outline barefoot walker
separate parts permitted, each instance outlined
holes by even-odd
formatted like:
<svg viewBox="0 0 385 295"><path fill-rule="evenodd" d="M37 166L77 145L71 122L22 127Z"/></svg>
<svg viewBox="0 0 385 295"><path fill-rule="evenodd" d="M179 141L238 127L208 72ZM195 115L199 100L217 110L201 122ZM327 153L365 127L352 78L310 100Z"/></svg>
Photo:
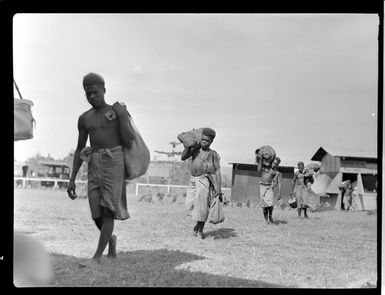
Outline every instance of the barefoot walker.
<svg viewBox="0 0 385 295"><path fill-rule="evenodd" d="M308 188L305 182L305 178L306 174L304 171L305 166L303 162L299 161L297 165L298 169L298 171L294 173L292 191L291 189L290 195L294 195L292 194L295 193L295 197L297 201L298 205L298 215L301 219L301 212L303 209L304 213L304 217L308 219L307 210L309 208L308 201L308 195L307 197Z"/></svg>
<svg viewBox="0 0 385 295"><path fill-rule="evenodd" d="M186 147L181 156L182 161L192 157L191 168L191 177L186 197L186 204L187 208L191 213L193 220L197 222L194 228L194 236L198 236L203 239L203 229L208 217L211 201L215 194L216 193L220 195L220 200L222 201L220 165L220 158L216 151L210 149L210 147L216 134L214 130L210 128L203 128L200 144L194 146Z"/></svg>
<svg viewBox="0 0 385 295"><path fill-rule="evenodd" d="M130 147L134 138L134 132L128 123L129 115L124 105L117 102L111 106L106 103L104 97L106 91L104 80L99 74L90 73L84 77L83 82L86 97L92 108L80 115L78 122L78 141L73 163L73 169L67 192L70 198L74 200L76 197L75 188L76 190L75 179L83 160L88 161L88 197L92 218L100 231L100 235L97 249L93 257L93 261L100 263L101 257L108 243L108 258L116 258L116 246L117 240L116 236L112 235L114 227L114 219L123 220L129 218L126 201L125 172L123 147ZM89 135L90 147L85 147Z"/></svg>
<svg viewBox="0 0 385 295"><path fill-rule="evenodd" d="M278 202L281 198L281 186L280 173L277 169L281 161L280 158L275 155L275 151L269 146L263 146L255 151L257 169L258 173L261 173L260 190L260 194L263 212L266 223L270 224L274 223L272 216L274 205L274 187L278 185Z"/></svg>

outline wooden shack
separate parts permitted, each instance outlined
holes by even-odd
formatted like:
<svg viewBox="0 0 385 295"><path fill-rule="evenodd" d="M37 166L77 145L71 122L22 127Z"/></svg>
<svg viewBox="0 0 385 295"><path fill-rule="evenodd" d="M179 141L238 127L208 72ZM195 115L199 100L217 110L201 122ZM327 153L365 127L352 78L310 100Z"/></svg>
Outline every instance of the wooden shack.
<svg viewBox="0 0 385 295"><path fill-rule="evenodd" d="M231 198L231 202L240 203L245 203L250 202L250 204L259 204L261 201L259 190L261 174L257 172L257 165L253 164L239 163L229 163L232 164L232 177ZM289 194L291 190L292 186L292 182L294 175L294 167L279 166L277 171L281 172L281 184L282 182L281 193L282 199L286 204L290 196ZM277 204L277 192L278 188L276 186L274 196L274 203Z"/></svg>
<svg viewBox="0 0 385 295"><path fill-rule="evenodd" d="M321 167L320 172L329 176L330 178L330 182L325 184L325 190L326 195L320 198L322 203L328 203L329 206L339 210L344 210L341 191L338 187L342 181L350 180L356 189L355 192L358 194L359 198L358 210L377 210L377 155L373 153L352 151L337 151L320 147L311 159L313 161L321 162Z"/></svg>

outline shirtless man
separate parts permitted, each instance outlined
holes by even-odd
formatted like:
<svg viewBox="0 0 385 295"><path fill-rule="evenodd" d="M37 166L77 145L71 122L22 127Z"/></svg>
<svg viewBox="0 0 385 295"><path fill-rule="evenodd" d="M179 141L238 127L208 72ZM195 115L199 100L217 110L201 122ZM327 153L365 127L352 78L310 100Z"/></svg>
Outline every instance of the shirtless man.
<svg viewBox="0 0 385 295"><path fill-rule="evenodd" d="M257 168L258 173L261 173L260 189L260 193L264 217L267 224L274 223L272 216L273 209L274 205L273 201L274 197L274 187L278 186L278 202L281 198L281 179L280 181L281 173L277 170L278 166L281 161L279 157L275 157L271 163L260 156L257 149L255 152Z"/></svg>
<svg viewBox="0 0 385 295"><path fill-rule="evenodd" d="M130 147L134 137L134 131L129 126L129 115L124 105L117 102L112 105L106 104L104 96L106 91L104 79L98 74L90 73L83 78L83 86L87 100L92 107L78 118L78 140L73 162L73 168L67 191L69 196L72 200L76 199L75 184L75 179L83 160L88 161L88 198L92 217L100 233L97 249L92 259L93 262L100 263L101 257L108 243L108 258L116 258L116 236L112 235L114 226L114 219L123 220L129 218L126 203L126 197L124 175L123 146ZM89 136L90 147L85 147Z"/></svg>
<svg viewBox="0 0 385 295"><path fill-rule="evenodd" d="M295 172L293 179L293 185L290 194L291 196L295 191L295 196L297 200L298 206L298 215L301 219L301 212L303 209L305 218L308 218L307 212L308 204L306 196L307 194L308 188L306 184L305 183L305 176L304 169L305 167L303 162L300 161L297 163L298 171Z"/></svg>
<svg viewBox="0 0 385 295"><path fill-rule="evenodd" d="M191 157L191 177L186 197L186 204L187 208L191 213L192 219L197 222L194 228L194 236L197 236L203 239L203 229L208 217L212 196L213 198L215 194L219 194L220 201L222 201L220 165L220 158L216 151L209 149L216 135L215 131L210 128L203 128L202 133L202 137L199 145L188 147L182 152L181 160L184 161Z"/></svg>

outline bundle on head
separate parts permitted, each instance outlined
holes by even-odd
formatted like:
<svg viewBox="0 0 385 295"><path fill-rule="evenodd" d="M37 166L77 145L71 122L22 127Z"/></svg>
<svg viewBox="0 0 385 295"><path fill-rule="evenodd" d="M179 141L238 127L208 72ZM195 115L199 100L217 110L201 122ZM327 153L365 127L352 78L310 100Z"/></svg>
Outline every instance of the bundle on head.
<svg viewBox="0 0 385 295"><path fill-rule="evenodd" d="M320 165L316 163L311 163L307 165L306 166L304 169L304 173L307 174L311 175L312 174L315 172L316 172L320 169Z"/></svg>
<svg viewBox="0 0 385 295"><path fill-rule="evenodd" d="M349 185L350 183L351 185L351 180L348 179L348 180L343 181L339 186L340 189L347 189Z"/></svg>
<svg viewBox="0 0 385 295"><path fill-rule="evenodd" d="M271 164L275 158L276 157L276 153L274 149L271 146L267 145L263 145L265 146L261 146L258 150L258 154L261 155L263 160L267 161Z"/></svg>
<svg viewBox="0 0 385 295"><path fill-rule="evenodd" d="M203 128L199 128L197 129L193 129L193 130L180 133L177 137L179 141L183 143L184 147L185 148L198 145L200 143L202 135L202 132Z"/></svg>

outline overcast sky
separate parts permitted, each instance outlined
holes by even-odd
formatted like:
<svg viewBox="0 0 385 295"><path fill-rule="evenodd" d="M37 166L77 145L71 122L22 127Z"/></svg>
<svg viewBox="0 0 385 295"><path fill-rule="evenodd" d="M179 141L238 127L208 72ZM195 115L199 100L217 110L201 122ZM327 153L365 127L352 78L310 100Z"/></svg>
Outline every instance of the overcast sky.
<svg viewBox="0 0 385 295"><path fill-rule="evenodd" d="M201 127L211 127L218 132L212 146L222 157L222 166L232 162L253 163L255 149L262 145L272 145L282 160L282 165L294 165L300 160L308 162L320 146L336 150L354 150L376 152L377 144L378 26L379 22L377 14L131 14L17 14L14 19L14 77L24 98L34 101L32 111L37 123L33 139L15 142L15 160L24 161L38 152L45 156L49 154L55 158L63 158L77 146L77 121L80 114L89 109L82 86L82 77L89 72L99 73L106 79L106 103L113 104L116 100L125 102L154 159L155 150L171 151L170 141L176 141L178 133Z"/></svg>

